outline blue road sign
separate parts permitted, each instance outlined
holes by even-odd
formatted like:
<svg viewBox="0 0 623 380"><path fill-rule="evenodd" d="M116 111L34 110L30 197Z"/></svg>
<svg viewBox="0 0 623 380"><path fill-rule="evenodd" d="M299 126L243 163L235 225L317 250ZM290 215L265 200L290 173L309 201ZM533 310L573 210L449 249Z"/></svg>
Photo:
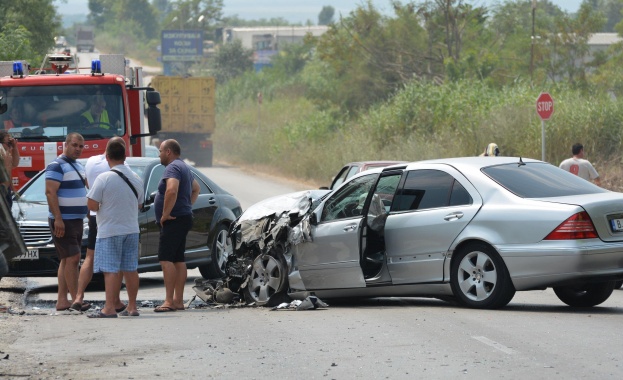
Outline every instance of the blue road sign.
<svg viewBox="0 0 623 380"><path fill-rule="evenodd" d="M203 55L203 30L163 30L161 36L161 53L163 62L188 61L193 61L200 60Z"/></svg>

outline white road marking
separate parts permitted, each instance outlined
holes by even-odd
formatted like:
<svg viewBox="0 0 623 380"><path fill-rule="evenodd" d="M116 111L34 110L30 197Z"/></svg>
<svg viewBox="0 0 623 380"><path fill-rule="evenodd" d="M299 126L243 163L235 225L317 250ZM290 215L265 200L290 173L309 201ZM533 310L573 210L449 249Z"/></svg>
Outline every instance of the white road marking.
<svg viewBox="0 0 623 380"><path fill-rule="evenodd" d="M471 338L473 338L483 343L503 352L509 354L514 354L516 351L505 346L499 343L489 339L483 336L474 336Z"/></svg>

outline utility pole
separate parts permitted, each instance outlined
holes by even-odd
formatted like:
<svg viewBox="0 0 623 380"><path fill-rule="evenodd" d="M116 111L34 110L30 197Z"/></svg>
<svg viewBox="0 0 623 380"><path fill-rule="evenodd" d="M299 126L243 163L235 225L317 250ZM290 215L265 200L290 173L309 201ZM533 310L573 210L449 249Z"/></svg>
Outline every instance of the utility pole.
<svg viewBox="0 0 623 380"><path fill-rule="evenodd" d="M530 66L531 86L533 82L534 58L535 36L535 20L536 4L536 0L532 0L531 12L532 14L532 22L531 43L531 49Z"/></svg>

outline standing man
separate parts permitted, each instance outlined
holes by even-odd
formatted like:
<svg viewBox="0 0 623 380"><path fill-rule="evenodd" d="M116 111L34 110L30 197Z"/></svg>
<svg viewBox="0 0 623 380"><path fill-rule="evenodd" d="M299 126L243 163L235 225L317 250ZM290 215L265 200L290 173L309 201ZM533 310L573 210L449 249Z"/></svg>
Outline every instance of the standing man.
<svg viewBox="0 0 623 380"><path fill-rule="evenodd" d="M166 293L164 303L155 309L156 312L166 312L184 309L183 292L187 277L187 268L185 262L185 251L186 237L193 224L192 205L197 199L200 188L198 182L194 179L190 169L180 158L181 148L176 140L170 139L162 142L159 149L160 161L166 168L159 184L154 206L156 217L160 227L160 234L158 254L163 273Z"/></svg>
<svg viewBox="0 0 623 380"><path fill-rule="evenodd" d="M95 246L98 229L96 219L97 212L90 210L89 217L89 229L86 255L81 267L79 275L77 296L71 308L78 311L85 311L90 309L91 305L84 302L84 294L86 289L92 278ZM106 154L104 153L99 155L93 156L88 159L85 165L86 178L88 184L94 184L97 177L101 174L110 170L109 164L106 158ZM115 303L117 312L122 312L126 306L118 299ZM125 146L125 142L121 137L115 136L110 139L108 143L115 142L119 142Z"/></svg>
<svg viewBox="0 0 623 380"><path fill-rule="evenodd" d="M561 163L559 167L576 175L588 181L592 180L596 185L601 186L601 184L598 172L588 160L584 159L584 151L582 143L577 143L572 146L572 151L573 157L565 160Z"/></svg>
<svg viewBox="0 0 623 380"><path fill-rule="evenodd" d="M91 318L116 318L121 286L121 278L125 277L128 296L128 303L125 315L134 316L139 316L136 303L139 284L139 276L137 271L139 254L139 237L138 210L143 206L141 201L144 197L143 182L124 162L126 157L126 147L122 140L110 140L106 148L106 159L111 170L101 174L96 178L87 196L87 203L89 210L97 212L97 236L96 240L93 271L104 273L106 301L104 308L99 312L87 316Z"/></svg>
<svg viewBox="0 0 623 380"><path fill-rule="evenodd" d="M78 284L78 268L81 255L81 251L83 228L83 220L87 213L86 187L85 172L81 164L76 161L80 156L84 147L84 139L80 134L73 132L67 135L62 155L58 157L47 166L45 175L46 181L46 187L45 191L49 208L49 223L55 245L60 261L57 275L58 281L58 293L56 307L58 311L69 309L72 304L67 296L68 291L72 300L76 299Z"/></svg>
<svg viewBox="0 0 623 380"><path fill-rule="evenodd" d="M6 130L0 130L0 157L2 157L6 169L9 176L9 180L5 182L0 182L0 187L3 187L6 192L5 195L10 210L12 203L12 199L13 193L12 189L11 176L12 169L19 165L20 157L17 142Z"/></svg>

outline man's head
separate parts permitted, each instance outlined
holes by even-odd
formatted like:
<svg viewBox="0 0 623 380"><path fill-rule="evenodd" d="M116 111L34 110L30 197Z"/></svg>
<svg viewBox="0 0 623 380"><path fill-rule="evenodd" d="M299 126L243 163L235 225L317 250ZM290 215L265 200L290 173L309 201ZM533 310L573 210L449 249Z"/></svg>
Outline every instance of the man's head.
<svg viewBox="0 0 623 380"><path fill-rule="evenodd" d="M64 153L67 157L75 160L79 158L81 154L84 147L84 140L83 136L76 132L72 132L67 135L65 142Z"/></svg>
<svg viewBox="0 0 623 380"><path fill-rule="evenodd" d="M581 143L577 143L572 146L572 153L574 156L578 156L583 155L583 146Z"/></svg>
<svg viewBox="0 0 623 380"><path fill-rule="evenodd" d="M106 106L106 102L104 98L101 94L97 94L97 95L92 96L90 100L90 113L94 116L100 116L103 112L104 111Z"/></svg>
<svg viewBox="0 0 623 380"><path fill-rule="evenodd" d="M111 167L118 164L122 164L126 158L126 148L125 141L120 137L112 137L108 142L106 148L106 158L109 163Z"/></svg>
<svg viewBox="0 0 623 380"><path fill-rule="evenodd" d="M0 130L0 142L2 146L6 149L11 148L15 142L15 141L11 135L5 130Z"/></svg>
<svg viewBox="0 0 623 380"><path fill-rule="evenodd" d="M175 139L169 139L162 142L159 149L159 157L162 165L167 165L176 159L180 157L181 153L181 149L180 145Z"/></svg>

